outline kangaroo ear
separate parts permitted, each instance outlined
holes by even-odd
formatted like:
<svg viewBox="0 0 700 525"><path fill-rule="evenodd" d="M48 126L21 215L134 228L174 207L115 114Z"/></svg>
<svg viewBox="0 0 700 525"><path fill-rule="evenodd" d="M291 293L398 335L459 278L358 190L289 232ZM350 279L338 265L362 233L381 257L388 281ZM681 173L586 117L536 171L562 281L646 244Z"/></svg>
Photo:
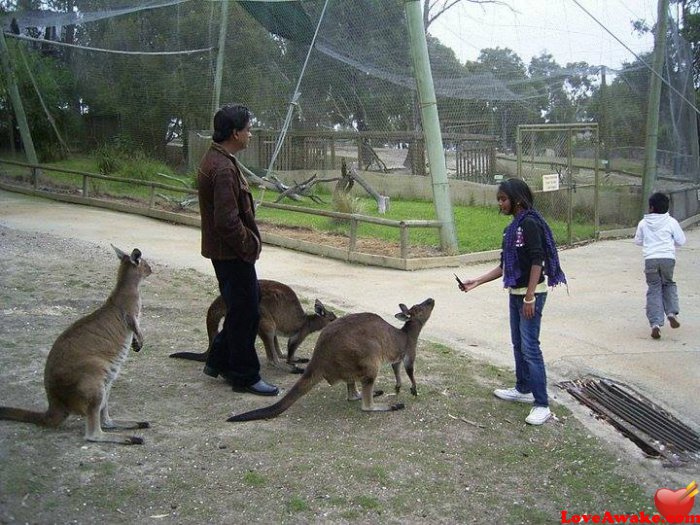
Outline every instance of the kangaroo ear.
<svg viewBox="0 0 700 525"><path fill-rule="evenodd" d="M408 307L404 304L402 302L399 306L401 310L404 314L410 315Z"/></svg>
<svg viewBox="0 0 700 525"><path fill-rule="evenodd" d="M326 312L325 308L321 301L317 299L315 300L314 309L315 313L320 316L325 316Z"/></svg>
<svg viewBox="0 0 700 525"><path fill-rule="evenodd" d="M137 265L140 263L141 255L142 255L141 251L137 248L135 248L132 252L130 258L131 262Z"/></svg>
<svg viewBox="0 0 700 525"><path fill-rule="evenodd" d="M409 320L410 320L410 316L402 312L395 314L395 318L405 322Z"/></svg>
<svg viewBox="0 0 700 525"><path fill-rule="evenodd" d="M116 253L118 258L121 260L127 259L130 257L129 256L118 248L111 244L110 244Z"/></svg>

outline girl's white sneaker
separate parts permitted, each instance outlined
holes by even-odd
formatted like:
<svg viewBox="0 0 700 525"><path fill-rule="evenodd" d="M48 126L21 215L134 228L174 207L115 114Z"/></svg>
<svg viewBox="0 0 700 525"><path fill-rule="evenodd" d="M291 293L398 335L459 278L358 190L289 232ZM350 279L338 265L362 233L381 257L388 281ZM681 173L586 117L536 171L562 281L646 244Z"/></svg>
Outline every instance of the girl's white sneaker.
<svg viewBox="0 0 700 525"><path fill-rule="evenodd" d="M520 392L515 388L511 388L509 389L498 389L494 390L494 395L499 398L503 400L510 401L514 401L526 403L530 403L530 404L534 402L534 397L532 393L525 394Z"/></svg>
<svg viewBox="0 0 700 525"><path fill-rule="evenodd" d="M529 415L525 419L526 423L533 425L543 425L546 421L552 417L552 413L548 407L535 406L531 410Z"/></svg>

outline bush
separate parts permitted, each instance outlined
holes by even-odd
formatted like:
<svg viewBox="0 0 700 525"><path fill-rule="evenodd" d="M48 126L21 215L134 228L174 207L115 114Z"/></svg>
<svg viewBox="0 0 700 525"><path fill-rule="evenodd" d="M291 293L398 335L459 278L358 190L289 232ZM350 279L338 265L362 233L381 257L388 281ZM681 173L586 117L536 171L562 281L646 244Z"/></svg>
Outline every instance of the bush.
<svg viewBox="0 0 700 525"><path fill-rule="evenodd" d="M118 172L123 166L125 156L125 152L121 151L117 146L109 145L102 145L96 150L97 163L99 172L104 175L109 175Z"/></svg>

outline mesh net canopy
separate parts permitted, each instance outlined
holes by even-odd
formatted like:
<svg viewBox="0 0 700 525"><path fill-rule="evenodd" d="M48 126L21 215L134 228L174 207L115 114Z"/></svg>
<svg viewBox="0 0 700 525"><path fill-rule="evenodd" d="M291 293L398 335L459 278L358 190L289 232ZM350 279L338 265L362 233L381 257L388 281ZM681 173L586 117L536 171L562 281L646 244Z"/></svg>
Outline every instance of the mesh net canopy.
<svg viewBox="0 0 700 525"><path fill-rule="evenodd" d="M87 151L107 144L136 149L192 169L206 143L215 101L243 103L252 109L262 138L245 156L252 168L267 168L291 103L293 109L286 149L282 151L277 169L336 168L344 157L368 170L426 174L424 146L403 0L310 1L88 0L0 1L3 29L33 138L42 160L51 160L71 152ZM433 17L452 17L450 9L440 13L447 3L421 1L449 176L488 184L514 173L518 124L598 122L601 158L609 172L639 176L643 160L652 50L636 54L629 51L623 63L595 64L576 62L561 64L548 52L526 58L499 44L497 32L492 35L493 47L481 49L477 59L462 61L431 32ZM657 153L658 174L673 181L697 183L699 179L697 107L693 74L693 49L681 37L677 20L669 16ZM16 149L21 148L6 82L0 83L0 141ZM492 5L465 1L459 7L487 20ZM542 50L563 34L542 20ZM533 145L532 157L545 155L552 145ZM218 57L224 58L220 87L216 69Z"/></svg>

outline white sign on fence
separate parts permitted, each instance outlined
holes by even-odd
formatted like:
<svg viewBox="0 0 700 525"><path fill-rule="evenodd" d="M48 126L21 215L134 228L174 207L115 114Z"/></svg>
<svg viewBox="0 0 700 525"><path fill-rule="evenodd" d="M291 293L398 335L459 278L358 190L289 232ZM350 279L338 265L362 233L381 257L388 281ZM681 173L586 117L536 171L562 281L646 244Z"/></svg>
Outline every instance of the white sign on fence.
<svg viewBox="0 0 700 525"><path fill-rule="evenodd" d="M550 174L542 175L542 191L554 191L559 189L559 175L555 173L556 174Z"/></svg>

